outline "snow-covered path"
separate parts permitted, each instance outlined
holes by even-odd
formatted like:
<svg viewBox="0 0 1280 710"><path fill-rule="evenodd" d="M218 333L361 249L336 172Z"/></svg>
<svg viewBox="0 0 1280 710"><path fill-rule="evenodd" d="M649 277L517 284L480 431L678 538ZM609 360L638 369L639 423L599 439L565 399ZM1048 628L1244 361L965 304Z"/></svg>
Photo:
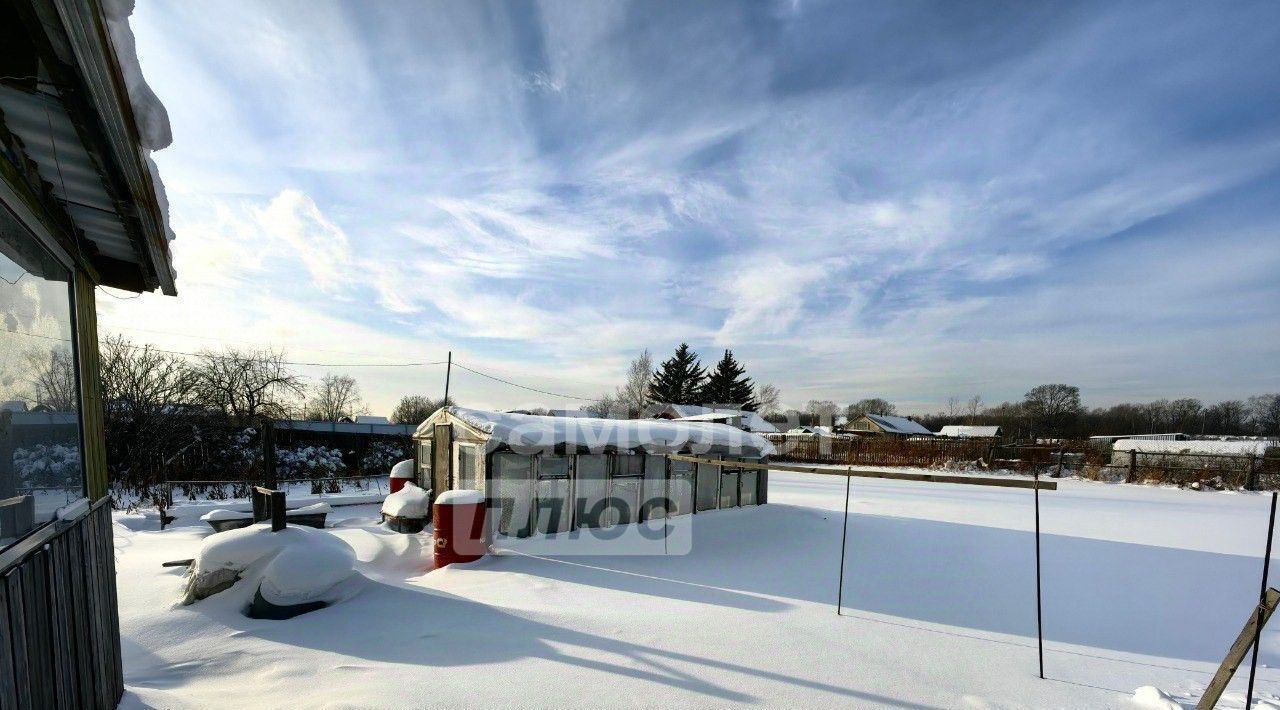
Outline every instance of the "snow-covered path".
<svg viewBox="0 0 1280 710"><path fill-rule="evenodd" d="M248 619L239 613L249 590L234 589L189 607L174 606L183 579L161 561L191 556L208 529L182 523L161 534L136 516L117 516L116 540L127 695L125 706L418 707L708 706L748 703L761 705L954 708L1133 707L1127 697L1140 685L1158 685L1190 707L1256 600L1268 498L1257 494L1204 493L1069 481L1042 497L1047 681L1036 678L1032 512L1030 491L871 480L853 481L842 617L834 613L844 484L841 478L774 472L768 506L695 516L693 553L679 556L534 557L518 552L429 573L429 538L389 533L376 524L377 506L337 508L335 532L355 547L368 584L345 603L284 622ZM1280 664L1280 635L1264 635L1262 663ZM1259 686L1269 699L1280 693L1280 670L1264 669ZM1239 692L1221 706L1241 707Z"/></svg>

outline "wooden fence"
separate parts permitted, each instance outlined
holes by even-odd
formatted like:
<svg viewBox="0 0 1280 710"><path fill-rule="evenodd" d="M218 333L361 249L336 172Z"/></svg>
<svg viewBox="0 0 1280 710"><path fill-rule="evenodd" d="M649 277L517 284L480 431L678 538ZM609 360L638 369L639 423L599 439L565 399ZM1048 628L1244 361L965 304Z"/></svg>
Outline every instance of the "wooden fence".
<svg viewBox="0 0 1280 710"><path fill-rule="evenodd" d="M829 463L845 465L934 467L953 461L973 461L986 460L993 442L985 439L910 439L881 437L839 438L781 434L768 437L778 450L772 459L778 461Z"/></svg>
<svg viewBox="0 0 1280 710"><path fill-rule="evenodd" d="M124 693L109 499L103 498L72 523L60 521L46 525L0 554L0 708L116 708Z"/></svg>

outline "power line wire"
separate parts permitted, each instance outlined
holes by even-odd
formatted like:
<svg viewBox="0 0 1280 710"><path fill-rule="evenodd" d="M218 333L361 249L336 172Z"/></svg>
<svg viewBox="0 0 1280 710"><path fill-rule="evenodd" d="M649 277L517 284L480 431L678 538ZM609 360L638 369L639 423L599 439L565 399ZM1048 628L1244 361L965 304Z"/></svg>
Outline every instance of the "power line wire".
<svg viewBox="0 0 1280 710"><path fill-rule="evenodd" d="M454 359L453 365L459 368L497 382L522 389L550 396L561 397L582 401L591 402L595 401L595 398L582 397L578 396L544 390L523 385L479 371L461 364Z"/></svg>

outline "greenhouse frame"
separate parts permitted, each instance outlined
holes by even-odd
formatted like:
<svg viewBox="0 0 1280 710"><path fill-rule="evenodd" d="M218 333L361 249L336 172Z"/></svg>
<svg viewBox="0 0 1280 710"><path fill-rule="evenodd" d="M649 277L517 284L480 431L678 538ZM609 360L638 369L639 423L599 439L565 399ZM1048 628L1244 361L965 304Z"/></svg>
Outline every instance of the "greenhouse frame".
<svg viewBox="0 0 1280 710"><path fill-rule="evenodd" d="M726 462L766 463L774 447L762 436L720 423L644 419L630 420L554 417L478 410L451 406L438 410L419 426L414 436L415 466L419 485L438 494L448 490L474 489L485 493L490 511L490 534L508 536L553 535L585 528L607 527L726 508L766 504L769 472L716 463L695 463L670 458L673 453Z"/></svg>

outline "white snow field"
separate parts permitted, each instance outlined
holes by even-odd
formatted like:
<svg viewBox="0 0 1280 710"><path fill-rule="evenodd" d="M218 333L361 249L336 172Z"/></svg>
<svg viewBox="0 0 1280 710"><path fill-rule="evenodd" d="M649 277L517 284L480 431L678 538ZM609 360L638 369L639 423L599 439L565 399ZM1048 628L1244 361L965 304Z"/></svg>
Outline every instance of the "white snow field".
<svg viewBox="0 0 1280 710"><path fill-rule="evenodd" d="M432 572L430 534L405 536L380 527L377 504L334 508L330 530L355 549L362 587L342 603L285 621L253 620L240 613L254 591L243 584L189 606L178 606L184 578L161 561L192 557L210 530L192 513L162 533L144 516L117 514L115 532L127 695L123 707L699 707L744 704L785 707L988 708L1092 708L1191 707L1257 600L1269 495L1209 493L1063 480L1058 491L1041 493L1046 681L1037 677L1031 492L1027 490L854 479L852 488L842 617L835 612L844 483L839 477L773 472L769 505L697 515L690 555L533 557L518 551ZM1256 707L1280 708L1280 670L1260 667ZM1280 631L1265 633L1261 664L1280 664ZM1247 663L1219 707L1242 708Z"/></svg>

